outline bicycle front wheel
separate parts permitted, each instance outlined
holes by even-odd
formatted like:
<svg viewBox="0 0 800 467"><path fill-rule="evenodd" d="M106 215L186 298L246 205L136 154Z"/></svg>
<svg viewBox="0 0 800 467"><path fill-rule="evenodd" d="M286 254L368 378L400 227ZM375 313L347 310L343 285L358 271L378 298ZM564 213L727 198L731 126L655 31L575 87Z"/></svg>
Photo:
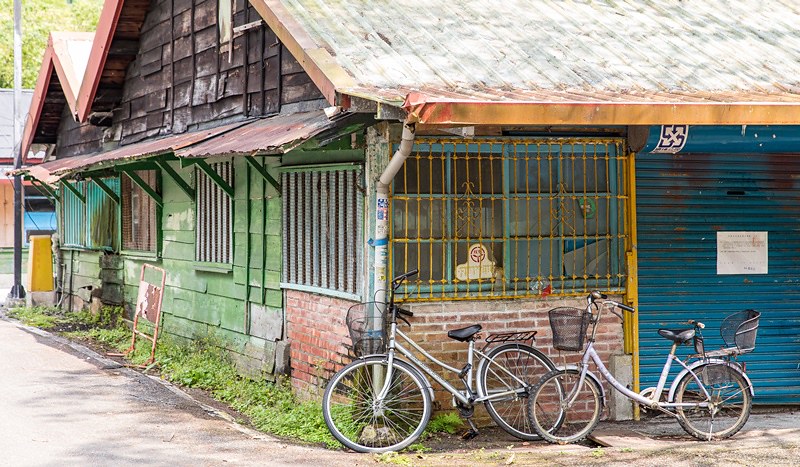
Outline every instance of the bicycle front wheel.
<svg viewBox="0 0 800 467"><path fill-rule="evenodd" d="M487 354L486 359L479 368L477 380L482 395L490 397L497 394L497 398L487 399L484 403L487 411L496 424L511 435L523 440L536 440L540 439L529 422L527 415L527 402L531 388L548 372L556 368L549 358L538 350L528 345L511 343L498 346Z"/></svg>
<svg viewBox="0 0 800 467"><path fill-rule="evenodd" d="M678 384L675 402L681 404L698 404L693 407L678 407L677 411L679 423L686 432L699 439L708 441L728 438L738 432L748 420L752 404L752 398L749 385L741 373L728 365L711 363L694 369L697 379L687 372Z"/></svg>
<svg viewBox="0 0 800 467"><path fill-rule="evenodd" d="M582 440L592 432L601 417L603 408L602 389L594 378L586 377L580 386L580 372L575 369L558 369L550 372L534 387L528 401L528 416L536 433L548 442L560 444L574 443Z"/></svg>
<svg viewBox="0 0 800 467"><path fill-rule="evenodd" d="M335 374L327 386L323 398L323 415L327 426L334 437L348 448L361 453L377 453L400 450L410 445L421 435L429 420L432 408L432 401L424 379L417 370L402 361L394 360L391 370L391 377L386 396L382 399L377 399L387 378L388 362L385 356L374 356L354 361Z"/></svg>

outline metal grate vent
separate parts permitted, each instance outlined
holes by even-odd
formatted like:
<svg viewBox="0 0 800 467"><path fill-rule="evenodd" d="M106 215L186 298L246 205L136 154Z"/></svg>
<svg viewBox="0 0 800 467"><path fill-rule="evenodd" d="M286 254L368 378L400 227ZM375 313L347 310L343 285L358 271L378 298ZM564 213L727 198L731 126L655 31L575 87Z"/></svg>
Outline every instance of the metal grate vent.
<svg viewBox="0 0 800 467"><path fill-rule="evenodd" d="M196 205L197 209L196 218L197 225L196 234L196 259L201 262L232 263L232 200L216 183L198 168L196 174L197 185L196 190ZM231 161L209 164L216 173L231 186L233 186L233 170Z"/></svg>
<svg viewBox="0 0 800 467"><path fill-rule="evenodd" d="M324 289L357 295L361 293L361 279L363 197L357 188L362 175L361 168L339 169L285 172L282 176L283 196L283 226L285 243L283 282L289 286L295 285L318 289Z"/></svg>

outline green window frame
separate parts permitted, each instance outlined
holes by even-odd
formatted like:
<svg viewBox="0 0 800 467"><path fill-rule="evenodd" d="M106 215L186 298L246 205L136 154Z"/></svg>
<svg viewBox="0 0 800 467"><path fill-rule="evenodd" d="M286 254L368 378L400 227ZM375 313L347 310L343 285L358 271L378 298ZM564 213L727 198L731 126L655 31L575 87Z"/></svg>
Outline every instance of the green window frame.
<svg viewBox="0 0 800 467"><path fill-rule="evenodd" d="M159 256L161 251L162 230L161 221L161 215L162 209L157 202L125 173L121 173L120 178L120 219L121 245L123 251L150 256ZM160 170L149 169L133 171L135 175L143 181L156 193L161 194L161 183Z"/></svg>
<svg viewBox="0 0 800 467"><path fill-rule="evenodd" d="M394 182L392 197L392 239L391 260L394 273L414 268L420 268L420 276L402 290L407 299L451 299L533 297L550 294L567 295L581 294L591 289L621 290L625 283L626 208L627 204L624 141L617 139L477 139L473 141L420 138Z"/></svg>
<svg viewBox="0 0 800 467"><path fill-rule="evenodd" d="M61 220L62 242L65 247L83 248L98 250L118 251L119 246L116 202L94 182L90 180L68 182L84 199L80 199L77 194L62 184ZM119 195L119 179L116 177L102 178L102 182L116 194Z"/></svg>

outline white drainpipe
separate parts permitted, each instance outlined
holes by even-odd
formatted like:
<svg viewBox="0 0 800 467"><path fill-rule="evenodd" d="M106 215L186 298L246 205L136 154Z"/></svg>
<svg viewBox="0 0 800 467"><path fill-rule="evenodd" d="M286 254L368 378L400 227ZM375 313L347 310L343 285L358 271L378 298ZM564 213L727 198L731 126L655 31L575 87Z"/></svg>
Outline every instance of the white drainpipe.
<svg viewBox="0 0 800 467"><path fill-rule="evenodd" d="M389 217L390 213L389 204L389 188L392 181L401 168L412 150L415 134L415 124L407 120L403 124L402 140L399 147L380 176L377 184L376 193L375 228L373 244L375 248L373 289L375 302L382 303L386 302L387 293L388 241Z"/></svg>

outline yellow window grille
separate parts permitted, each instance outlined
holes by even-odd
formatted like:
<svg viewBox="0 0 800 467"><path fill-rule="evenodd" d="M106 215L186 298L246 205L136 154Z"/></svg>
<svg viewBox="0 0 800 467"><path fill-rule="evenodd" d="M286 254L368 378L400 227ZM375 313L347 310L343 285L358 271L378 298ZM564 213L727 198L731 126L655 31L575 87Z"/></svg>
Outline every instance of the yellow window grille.
<svg viewBox="0 0 800 467"><path fill-rule="evenodd" d="M626 212L628 203L624 140L614 138L598 139L506 139L455 140L418 138L413 150L393 184L391 269L397 274L418 267L420 274L399 291L408 299L474 299L522 297L539 297L550 294L575 295L597 288L609 291L623 291L625 281Z"/></svg>

